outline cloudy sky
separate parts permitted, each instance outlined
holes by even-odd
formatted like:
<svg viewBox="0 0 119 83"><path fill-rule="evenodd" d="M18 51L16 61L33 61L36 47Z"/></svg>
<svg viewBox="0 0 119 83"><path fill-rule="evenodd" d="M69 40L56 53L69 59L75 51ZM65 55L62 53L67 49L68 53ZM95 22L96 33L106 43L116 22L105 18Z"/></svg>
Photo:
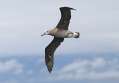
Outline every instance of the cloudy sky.
<svg viewBox="0 0 119 83"><path fill-rule="evenodd" d="M119 19L119 9L118 0L1 0L0 3L0 82L3 83L40 83L38 82L45 83L67 83L65 82L74 83L106 83L104 82L113 83L118 83L119 79L119 65L118 67L119 61L119 23L118 25ZM44 49L52 39L52 37L48 36L43 37L39 36L45 31L56 26L60 18L60 14L59 7L63 6L68 6L77 9L77 11L72 11L72 17L69 29L73 31L79 31L81 35L79 39L65 39L65 40L56 52L55 61L55 66L53 70L52 74L49 74L44 63Z"/></svg>

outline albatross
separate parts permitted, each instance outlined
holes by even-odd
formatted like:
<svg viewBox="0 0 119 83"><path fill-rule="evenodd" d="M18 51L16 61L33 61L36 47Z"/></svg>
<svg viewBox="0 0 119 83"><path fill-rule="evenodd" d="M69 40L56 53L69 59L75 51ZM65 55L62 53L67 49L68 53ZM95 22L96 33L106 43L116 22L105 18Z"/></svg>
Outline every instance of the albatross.
<svg viewBox="0 0 119 83"><path fill-rule="evenodd" d="M76 10L76 9L69 7L61 7L59 8L61 13L61 18L59 22L55 28L48 30L41 35L41 36L48 35L54 36L54 38L51 42L45 49L45 61L48 71L51 72L53 67L54 61L54 53L55 51L58 47L64 40L64 38L79 38L80 34L79 32L73 32L69 30L68 29L71 17L71 10Z"/></svg>

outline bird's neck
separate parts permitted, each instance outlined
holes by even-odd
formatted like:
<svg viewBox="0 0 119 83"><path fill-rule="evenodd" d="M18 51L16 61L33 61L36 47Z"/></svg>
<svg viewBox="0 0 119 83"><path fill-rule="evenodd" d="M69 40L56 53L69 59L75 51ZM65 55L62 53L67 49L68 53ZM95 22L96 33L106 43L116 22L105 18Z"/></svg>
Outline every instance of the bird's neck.
<svg viewBox="0 0 119 83"><path fill-rule="evenodd" d="M77 32L73 32L75 33L68 34L68 38L79 38L79 33Z"/></svg>

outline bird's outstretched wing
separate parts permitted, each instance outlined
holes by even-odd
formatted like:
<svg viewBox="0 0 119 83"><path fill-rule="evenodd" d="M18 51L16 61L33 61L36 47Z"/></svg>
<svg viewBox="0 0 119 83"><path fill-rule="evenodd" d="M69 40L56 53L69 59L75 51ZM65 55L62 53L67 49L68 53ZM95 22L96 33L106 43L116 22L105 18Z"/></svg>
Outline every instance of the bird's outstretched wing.
<svg viewBox="0 0 119 83"><path fill-rule="evenodd" d="M69 22L70 24L71 14L71 9L74 9L72 8L66 7L62 7L60 8L61 14L61 18L57 26L56 27L60 29L68 30Z"/></svg>
<svg viewBox="0 0 119 83"><path fill-rule="evenodd" d="M61 43L62 41L63 43L64 38L58 38L54 37L54 38L50 44L45 48L45 59L46 65L48 69L49 72L51 72L53 67L54 61L54 53L57 48Z"/></svg>

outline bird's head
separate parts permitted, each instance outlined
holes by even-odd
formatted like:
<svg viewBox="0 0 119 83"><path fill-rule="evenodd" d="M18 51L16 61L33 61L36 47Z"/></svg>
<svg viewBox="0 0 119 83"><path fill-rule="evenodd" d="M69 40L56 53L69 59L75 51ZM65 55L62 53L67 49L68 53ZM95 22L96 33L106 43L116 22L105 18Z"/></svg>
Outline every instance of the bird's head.
<svg viewBox="0 0 119 83"><path fill-rule="evenodd" d="M46 31L42 34L40 35L42 36L51 34L50 33L50 31Z"/></svg>

